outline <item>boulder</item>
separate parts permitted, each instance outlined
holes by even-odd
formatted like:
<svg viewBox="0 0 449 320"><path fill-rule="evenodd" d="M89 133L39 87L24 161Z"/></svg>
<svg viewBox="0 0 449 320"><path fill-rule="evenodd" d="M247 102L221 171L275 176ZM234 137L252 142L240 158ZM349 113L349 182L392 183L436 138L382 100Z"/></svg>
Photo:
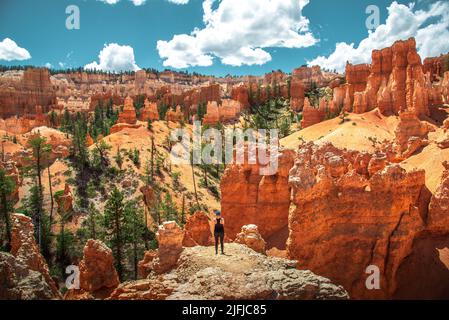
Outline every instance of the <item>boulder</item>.
<svg viewBox="0 0 449 320"><path fill-rule="evenodd" d="M240 233L236 235L235 243L243 244L247 246L255 251L259 253L265 254L266 244L264 240L261 236L256 225L246 225L242 227L242 228Z"/></svg>
<svg viewBox="0 0 449 320"><path fill-rule="evenodd" d="M16 259L18 264L24 266L31 271L35 271L39 273L50 289L52 298L57 299L61 298L61 297L56 284L50 274L48 266L44 258L41 254L38 246L35 241L34 232L34 226L32 222L32 219L24 215L15 213L11 217L12 224L11 245L11 253Z"/></svg>
<svg viewBox="0 0 449 320"><path fill-rule="evenodd" d="M192 215L188 216L185 226L184 225L185 234L183 242L184 247L190 247L199 245L202 246L207 246L212 244L212 236L210 223L210 219L207 214L201 211L197 211Z"/></svg>
<svg viewBox="0 0 449 320"><path fill-rule="evenodd" d="M87 242L83 250L83 258L79 264L80 276L80 289L95 295L97 292L102 290L111 291L117 287L120 283L118 275L114 265L114 260L111 249L107 247L104 243L98 240L89 239Z"/></svg>

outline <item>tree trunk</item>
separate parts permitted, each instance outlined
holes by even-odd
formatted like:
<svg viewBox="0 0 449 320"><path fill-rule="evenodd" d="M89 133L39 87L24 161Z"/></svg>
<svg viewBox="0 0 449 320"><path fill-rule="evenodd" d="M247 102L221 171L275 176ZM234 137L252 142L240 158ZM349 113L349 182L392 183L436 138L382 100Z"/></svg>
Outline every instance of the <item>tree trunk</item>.
<svg viewBox="0 0 449 320"><path fill-rule="evenodd" d="M195 197L198 209L198 211L200 207L198 197L196 185L196 183L194 171L193 158L192 159L191 164L192 176L194 189Z"/></svg>
<svg viewBox="0 0 449 320"><path fill-rule="evenodd" d="M152 136L151 143L152 143L151 146L151 180L153 183L154 179L154 154L155 148L154 143L154 139Z"/></svg>
<svg viewBox="0 0 449 320"><path fill-rule="evenodd" d="M49 164L47 168L48 174L49 183L50 201L51 201L50 206L50 212L49 219L50 229L52 225L53 212L54 208L54 201L52 189L51 177L50 166Z"/></svg>
<svg viewBox="0 0 449 320"><path fill-rule="evenodd" d="M38 180L38 204L36 222L37 220L38 237L38 241L39 247L42 251L42 221L41 216L43 193L42 189L41 170L41 152L40 147L37 148L36 161L36 173Z"/></svg>
<svg viewBox="0 0 449 320"><path fill-rule="evenodd" d="M122 252L121 233L120 220L119 222L120 216L119 218L120 214L116 208L115 216L115 220L116 238L116 249L117 267L117 271L121 282L123 279L122 258L121 254Z"/></svg>
<svg viewBox="0 0 449 320"><path fill-rule="evenodd" d="M6 249L8 251L10 250L11 240L11 224L9 215L8 210L7 197L5 192L3 190L1 195L2 203L2 211L4 216L6 231L7 240Z"/></svg>

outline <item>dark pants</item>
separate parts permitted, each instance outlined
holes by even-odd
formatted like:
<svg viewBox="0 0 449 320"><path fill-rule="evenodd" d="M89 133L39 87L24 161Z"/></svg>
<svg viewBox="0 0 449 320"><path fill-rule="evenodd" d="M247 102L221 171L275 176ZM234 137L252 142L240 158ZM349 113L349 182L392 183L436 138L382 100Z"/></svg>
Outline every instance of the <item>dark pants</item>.
<svg viewBox="0 0 449 320"><path fill-rule="evenodd" d="M224 243L223 245L224 239L224 232L216 232L214 233L215 241L215 250L217 254L218 252L218 241L220 240L221 249L221 253L224 253Z"/></svg>

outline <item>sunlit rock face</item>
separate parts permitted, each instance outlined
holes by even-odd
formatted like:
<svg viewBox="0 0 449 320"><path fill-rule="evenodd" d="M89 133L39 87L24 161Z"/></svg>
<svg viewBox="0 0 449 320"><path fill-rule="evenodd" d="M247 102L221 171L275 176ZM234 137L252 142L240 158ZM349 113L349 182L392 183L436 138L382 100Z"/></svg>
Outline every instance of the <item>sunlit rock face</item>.
<svg viewBox="0 0 449 320"><path fill-rule="evenodd" d="M278 169L274 174L266 175L260 170L262 166L258 163L254 164L249 164L246 160L244 164L231 164L227 166L221 181L221 191L222 195L221 204L222 211L226 220L226 235L232 239L241 231L242 226L250 224L254 224L258 226L259 231L263 238L267 240L287 226L288 213L290 205L290 188L288 184L288 173L293 164L294 151L288 150L280 150L277 160L278 162Z"/></svg>
<svg viewBox="0 0 449 320"><path fill-rule="evenodd" d="M38 105L43 107L44 114L49 111L51 106L56 106L56 95L50 80L50 74L47 68L30 68L23 71L4 72L0 78L0 117L4 119L17 116L22 117L26 116L29 117L35 116L37 112L35 108Z"/></svg>
<svg viewBox="0 0 449 320"><path fill-rule="evenodd" d="M449 243L449 229L439 208L444 207L446 187L432 198L425 186L425 174L423 170L406 171L399 166L388 162L384 154L371 154L337 148L330 144L325 144L320 146L309 143L300 148L289 177L295 208L289 215L289 236L287 244L288 257L299 261L302 268L318 273L345 287L353 298L387 298L405 296L408 288L414 288L415 298L433 296L431 291L419 293L416 285L410 285L411 277L423 285L427 281L434 282L439 280L447 286L437 292L442 296L449 288L449 284L442 275L447 276L447 272L440 272L438 266L429 267L430 273L426 273L419 267L414 269L409 260L424 254L421 244L426 243L426 249L436 236L441 243ZM380 290L367 290L366 283L367 276L366 268L372 264L380 269ZM429 201L435 203L428 211Z"/></svg>
<svg viewBox="0 0 449 320"><path fill-rule="evenodd" d="M416 49L416 42L413 37L405 41L397 41L391 47L372 51L372 64L352 65L348 63L346 67L346 84L341 86L346 92L345 96L348 100L345 104L345 110L357 113L363 113L378 108L383 115L398 115L402 111L409 110L419 117L427 117L431 115L431 108L440 105L439 95L432 86L429 77L425 77L425 71L432 67L424 67ZM343 93L338 91L338 101L341 105Z"/></svg>

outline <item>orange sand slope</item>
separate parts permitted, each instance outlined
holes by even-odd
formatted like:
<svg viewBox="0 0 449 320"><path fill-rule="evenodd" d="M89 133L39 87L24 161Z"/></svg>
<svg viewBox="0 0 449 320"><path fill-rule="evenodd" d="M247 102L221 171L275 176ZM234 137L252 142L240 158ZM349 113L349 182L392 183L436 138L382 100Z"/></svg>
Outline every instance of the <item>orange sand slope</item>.
<svg viewBox="0 0 449 320"><path fill-rule="evenodd" d="M426 185L429 190L434 194L441 181L442 174L444 170L442 163L449 160L449 149L440 149L433 140L434 138L438 137L442 130L438 130L434 133L430 133L429 137L431 141L430 145L424 148L421 152L414 155L402 162L401 165L404 169L408 170L417 169L424 169L426 173Z"/></svg>
<svg viewBox="0 0 449 320"><path fill-rule="evenodd" d="M341 118L336 118L322 122L294 133L280 140L281 145L286 148L296 150L303 140L307 142L312 141L319 143L330 142L337 147L361 151L374 151L374 146L373 141L381 142L385 140L392 140L394 137L394 131L399 121L399 117L393 116L388 117L381 115L377 109L364 114L348 114L343 124Z"/></svg>

